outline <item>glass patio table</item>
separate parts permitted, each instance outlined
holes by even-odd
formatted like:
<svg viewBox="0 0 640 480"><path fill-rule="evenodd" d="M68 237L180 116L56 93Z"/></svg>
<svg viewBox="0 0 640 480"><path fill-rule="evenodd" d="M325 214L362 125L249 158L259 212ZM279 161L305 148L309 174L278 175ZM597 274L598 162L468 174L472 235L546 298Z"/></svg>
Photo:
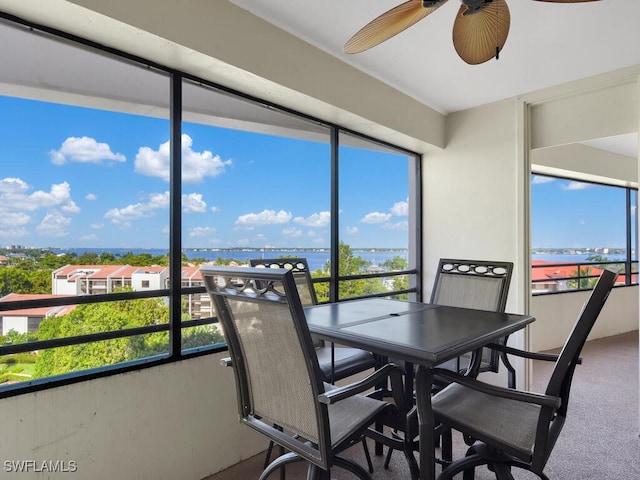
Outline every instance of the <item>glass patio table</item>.
<svg viewBox="0 0 640 480"><path fill-rule="evenodd" d="M521 329L535 320L534 316L494 312L405 301L371 298L311 306L304 309L310 332L326 340L348 346L364 349L382 356L401 359L418 366L416 377L416 400L419 423L420 454L419 459L419 472L411 472L423 480L435 479L434 424L430 393L433 380L432 367L464 354L479 349L485 345Z"/></svg>

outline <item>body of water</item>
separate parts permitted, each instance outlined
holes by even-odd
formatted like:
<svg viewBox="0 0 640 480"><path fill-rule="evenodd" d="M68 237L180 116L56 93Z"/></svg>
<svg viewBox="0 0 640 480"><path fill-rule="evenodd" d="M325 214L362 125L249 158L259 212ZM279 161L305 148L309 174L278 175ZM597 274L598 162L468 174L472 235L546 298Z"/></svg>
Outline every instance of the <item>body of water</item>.
<svg viewBox="0 0 640 480"><path fill-rule="evenodd" d="M235 250L193 250L189 249L184 251L185 255L190 259L202 258L208 261L214 261L218 258L231 259L245 263L252 258L305 257L311 270L323 269L329 260L329 250L294 250L288 249L263 251L239 249ZM131 252L135 255L147 253L153 256L166 255L168 250L164 249L98 248L71 248L67 249L52 249L56 254L73 253L80 255L87 253L98 253L106 252L116 255L121 256ZM353 249L353 255L369 262L373 265L379 265L397 256L407 259L409 253L405 250L383 251L367 249ZM552 263L584 263L591 254L532 254L532 260L540 260ZM625 261L625 255L602 255L611 261Z"/></svg>
<svg viewBox="0 0 640 480"><path fill-rule="evenodd" d="M594 254L532 254L532 260L540 260L551 263L579 263L590 262L586 259ZM622 261L626 260L626 255L613 254L609 255L601 255L610 261Z"/></svg>
<svg viewBox="0 0 640 480"><path fill-rule="evenodd" d="M208 261L214 261L219 258L230 259L246 263L252 258L306 257L310 270L323 269L329 260L329 250L294 250L288 249L263 251L242 249L234 250L193 250L189 249L183 251L187 258L192 259L202 258ZM70 248L68 249L51 249L55 254L72 254L81 255L85 253L98 253L106 252L114 255L121 256L130 252L136 255L147 253L153 256L167 255L168 249L94 248ZM397 256L407 259L409 253L405 250L382 251L367 249L359 250L353 249L353 255L369 262L373 265L378 265Z"/></svg>

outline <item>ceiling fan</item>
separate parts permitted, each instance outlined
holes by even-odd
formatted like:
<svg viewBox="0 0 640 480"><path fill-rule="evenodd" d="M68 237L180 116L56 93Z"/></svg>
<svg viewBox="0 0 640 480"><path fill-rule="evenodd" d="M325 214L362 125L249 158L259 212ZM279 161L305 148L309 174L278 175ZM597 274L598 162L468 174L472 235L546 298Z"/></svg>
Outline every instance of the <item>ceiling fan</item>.
<svg viewBox="0 0 640 480"><path fill-rule="evenodd" d="M460 0L462 4L456 16L453 28L453 44L459 56L466 62L473 65L484 63L494 57L497 59L506 41L510 25L510 12L505 0ZM343 50L347 54L360 53L393 37L432 13L448 1L446 0L408 0L377 17L357 32L345 43ZM599 0L535 0L554 3L579 3Z"/></svg>

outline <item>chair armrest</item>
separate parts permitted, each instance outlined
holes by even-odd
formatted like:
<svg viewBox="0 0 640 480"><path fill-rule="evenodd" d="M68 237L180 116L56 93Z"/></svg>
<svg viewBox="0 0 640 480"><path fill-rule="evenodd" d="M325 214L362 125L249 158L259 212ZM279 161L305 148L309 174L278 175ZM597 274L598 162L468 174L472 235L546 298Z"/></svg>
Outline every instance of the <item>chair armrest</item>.
<svg viewBox="0 0 640 480"><path fill-rule="evenodd" d="M233 366L233 365L231 357L225 357L221 359L220 358L220 363L222 366L229 367Z"/></svg>
<svg viewBox="0 0 640 480"><path fill-rule="evenodd" d="M469 377L444 369L433 369L434 376L451 382L457 383L463 386L486 394L539 405L545 407L558 408L561 403L561 398L559 397L542 394L521 391L509 388L505 388L485 383Z"/></svg>
<svg viewBox="0 0 640 480"><path fill-rule="evenodd" d="M531 352L495 343L491 343L485 346L493 350L494 350L503 352L525 358L536 360L548 361L555 362L560 356L556 354L547 354L543 353ZM578 365L582 363L582 359L580 356L577 361Z"/></svg>
<svg viewBox="0 0 640 480"><path fill-rule="evenodd" d="M403 378L402 369L396 365L389 363L376 370L372 374L357 382L330 390L319 395L318 399L321 403L328 404L332 404L344 399L366 391L380 384L382 380L390 377L392 384L392 393L397 406L402 411L408 411L408 406L404 397Z"/></svg>

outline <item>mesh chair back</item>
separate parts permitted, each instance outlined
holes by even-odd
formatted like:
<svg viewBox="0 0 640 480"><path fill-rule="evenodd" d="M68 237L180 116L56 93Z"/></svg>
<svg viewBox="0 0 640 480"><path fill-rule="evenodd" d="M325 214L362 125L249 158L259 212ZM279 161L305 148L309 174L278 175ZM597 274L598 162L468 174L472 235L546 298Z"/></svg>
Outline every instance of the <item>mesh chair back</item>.
<svg viewBox="0 0 640 480"><path fill-rule="evenodd" d="M616 281L618 274L609 270L604 270L600 276L596 285L585 303L557 360L546 391L548 395L560 396L562 399L561 412L566 412L573 373L586 340L608 297Z"/></svg>
<svg viewBox="0 0 640 480"><path fill-rule="evenodd" d="M309 268L305 258L283 258L279 259L250 259L248 264L252 267L290 270L293 274L295 282L301 302L304 307L317 304L317 296L312 281ZM312 335L314 347L325 347L325 342L318 338Z"/></svg>
<svg viewBox="0 0 640 480"><path fill-rule="evenodd" d="M505 312L507 297L514 263L469 260L441 259L438 268L431 296L430 303L442 305L501 312ZM480 371L498 371L498 352L485 348L483 352Z"/></svg>
<svg viewBox="0 0 640 480"><path fill-rule="evenodd" d="M317 304L317 296L312 281L306 258L287 258L285 259L250 259L248 264L252 267L262 267L266 268L291 270L293 273L299 296L303 306L309 306Z"/></svg>
<svg viewBox="0 0 640 480"><path fill-rule="evenodd" d="M218 312L234 367L238 397L238 405L241 421L317 465L327 468L329 445L327 407L316 400L324 390L315 353L295 284L292 272L284 269L201 267L205 285ZM284 433L274 428L274 423L284 428ZM311 441L312 445L305 444L305 440Z"/></svg>

